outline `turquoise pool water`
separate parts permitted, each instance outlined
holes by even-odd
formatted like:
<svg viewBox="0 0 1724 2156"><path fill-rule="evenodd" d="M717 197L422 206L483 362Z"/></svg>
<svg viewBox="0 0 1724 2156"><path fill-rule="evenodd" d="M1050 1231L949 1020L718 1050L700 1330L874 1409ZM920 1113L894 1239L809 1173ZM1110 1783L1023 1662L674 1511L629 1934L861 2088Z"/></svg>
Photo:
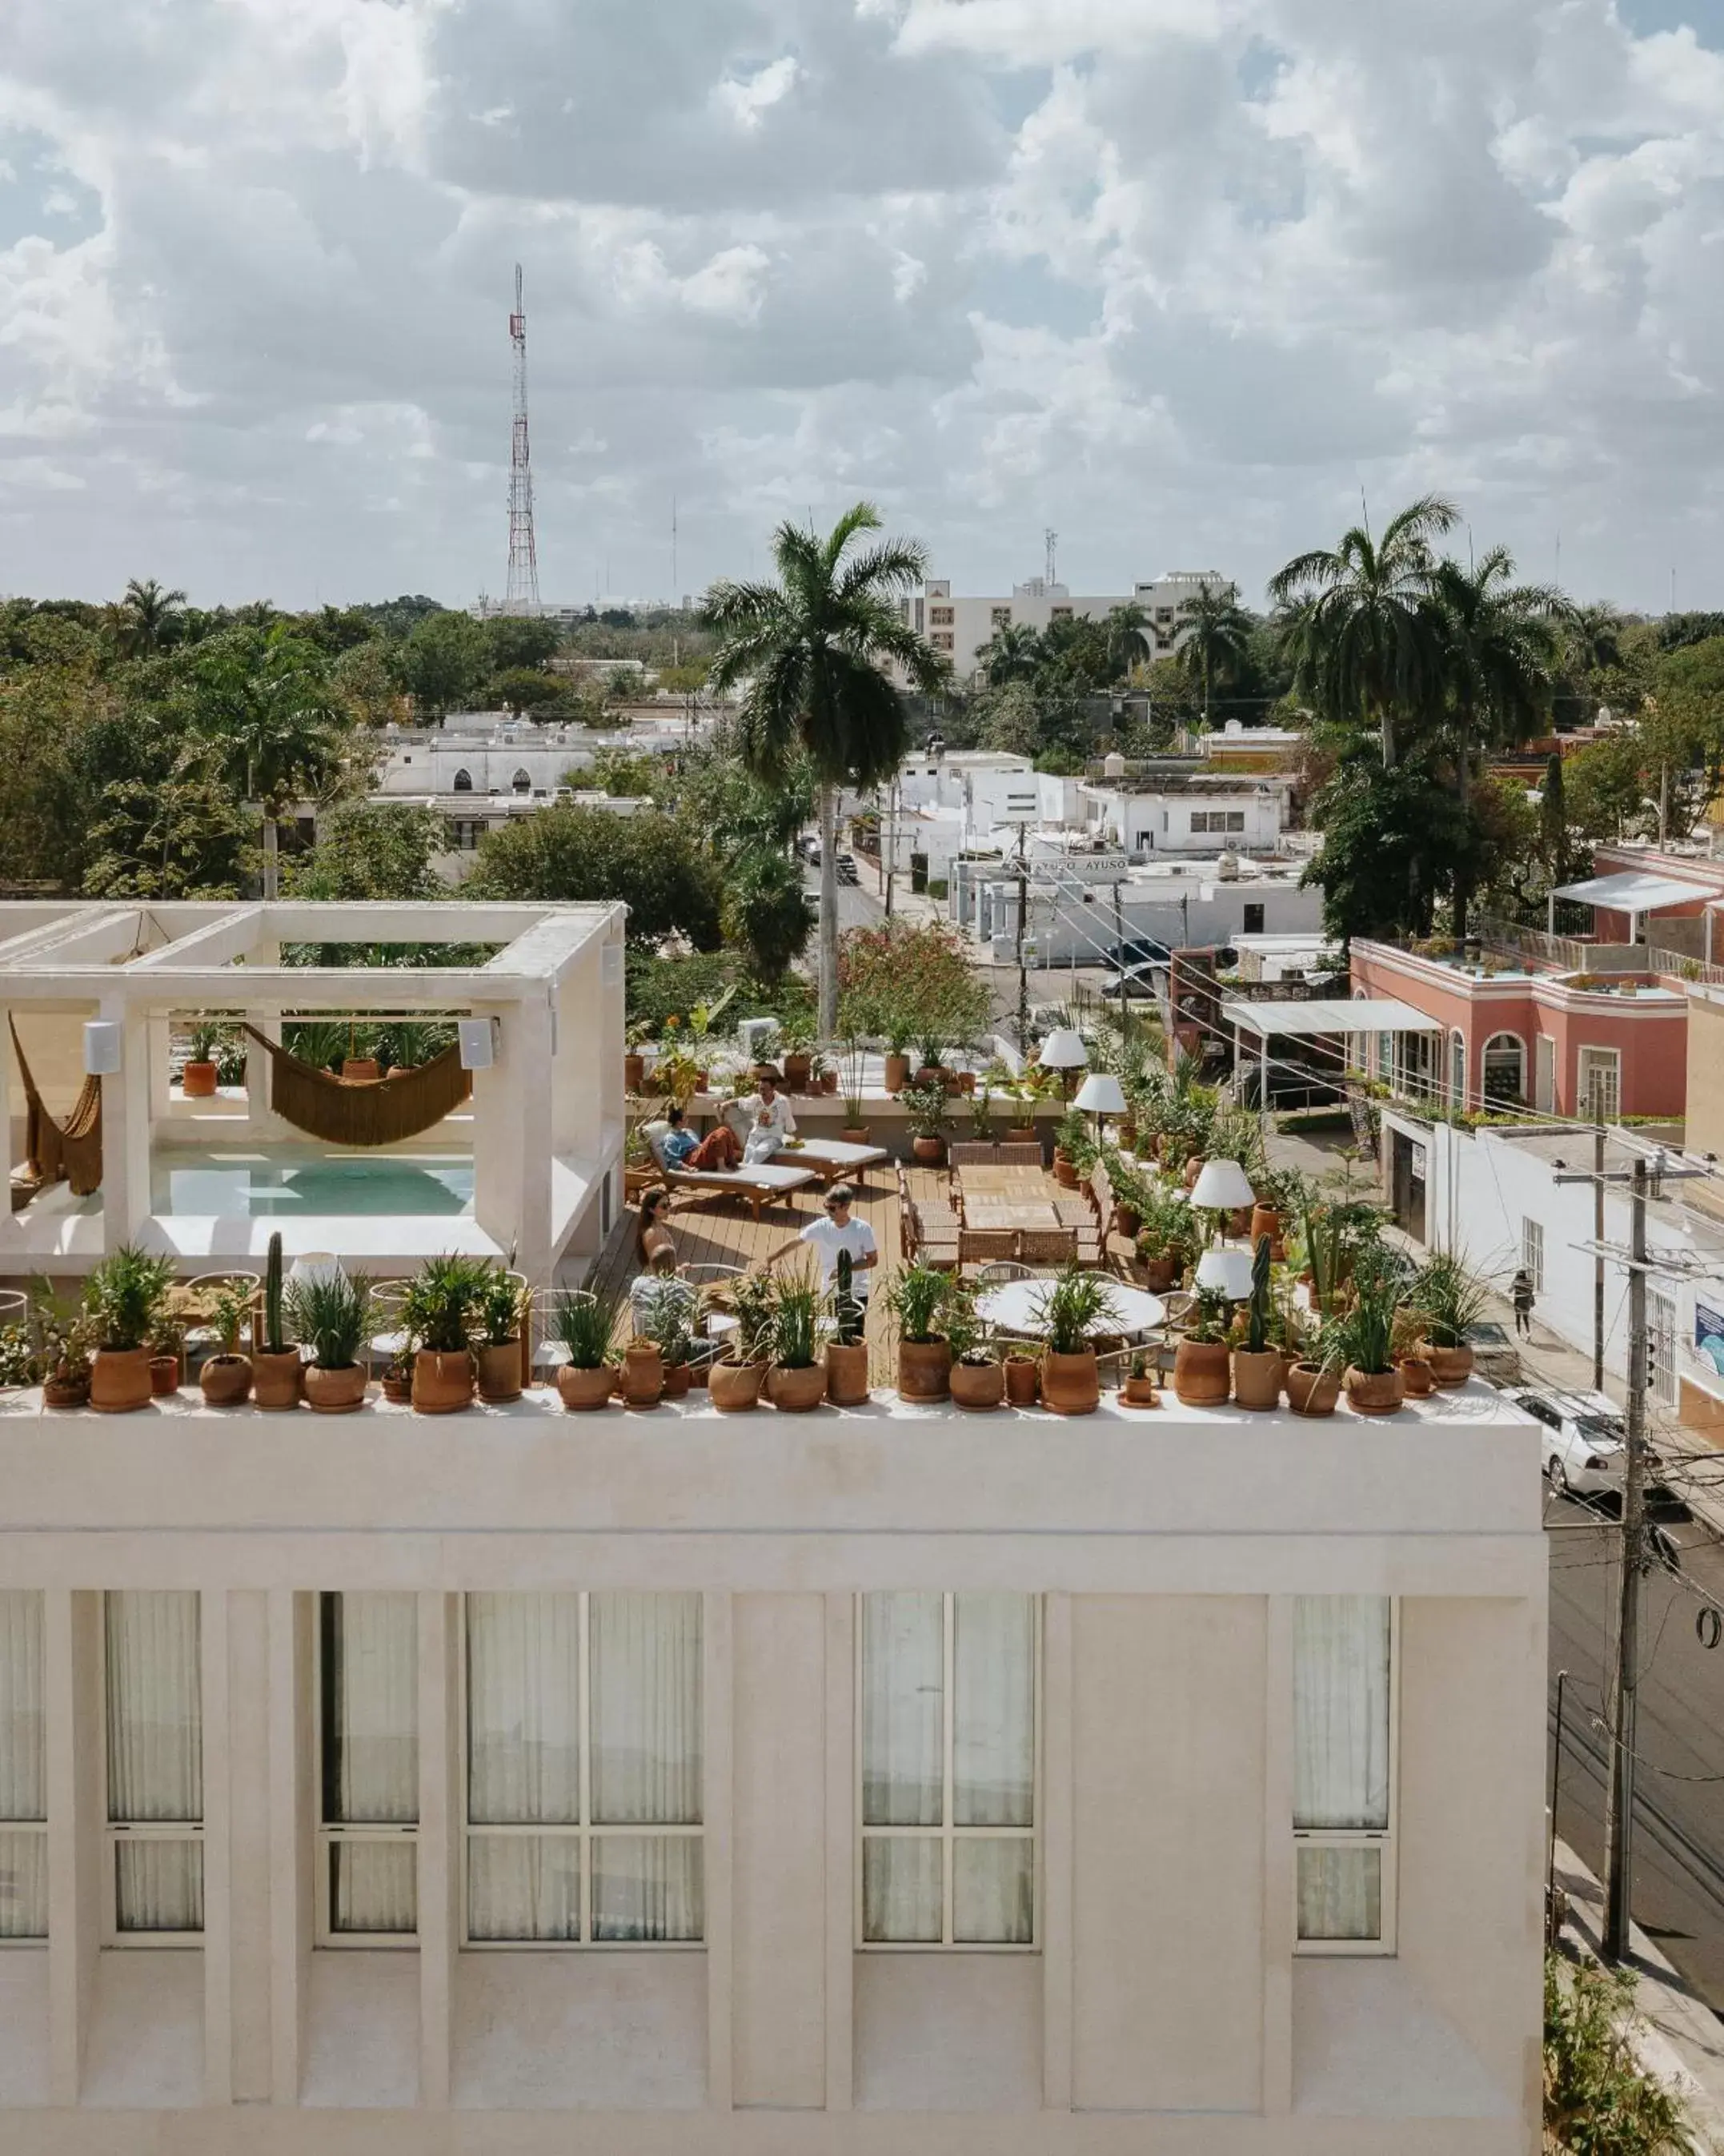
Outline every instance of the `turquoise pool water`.
<svg viewBox="0 0 1724 2156"><path fill-rule="evenodd" d="M222 1218L421 1216L471 1215L475 1173L470 1158L465 1155L341 1153L279 1149L264 1153L215 1147L157 1156L152 1164L151 1209L155 1213Z"/></svg>

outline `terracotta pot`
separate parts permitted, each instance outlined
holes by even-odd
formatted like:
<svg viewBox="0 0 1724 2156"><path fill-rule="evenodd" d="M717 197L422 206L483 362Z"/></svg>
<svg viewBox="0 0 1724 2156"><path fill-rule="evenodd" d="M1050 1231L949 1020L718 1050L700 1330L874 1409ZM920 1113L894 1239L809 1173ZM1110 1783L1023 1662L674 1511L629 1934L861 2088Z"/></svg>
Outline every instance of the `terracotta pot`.
<svg viewBox="0 0 1724 2156"><path fill-rule="evenodd" d="M1033 1123L1008 1127L1004 1134L1006 1142L1013 1144L1038 1142L1038 1133Z"/></svg>
<svg viewBox="0 0 1724 2156"><path fill-rule="evenodd" d="M1401 1374L1398 1368L1383 1373L1363 1373L1349 1366L1344 1376L1348 1401L1357 1412L1367 1414L1391 1414L1399 1409L1404 1396Z"/></svg>
<svg viewBox="0 0 1724 2156"><path fill-rule="evenodd" d="M1164 1255L1142 1260L1142 1264L1145 1286L1152 1293L1162 1294L1172 1290L1176 1282L1178 1269L1172 1256Z"/></svg>
<svg viewBox="0 0 1724 2156"><path fill-rule="evenodd" d="M784 1055L782 1065L786 1089L793 1093L806 1092L810 1077L811 1059L806 1052L790 1052Z"/></svg>
<svg viewBox="0 0 1724 2156"><path fill-rule="evenodd" d="M1236 1240L1244 1238L1250 1228L1253 1209L1243 1207L1233 1211L1229 1216L1228 1234Z"/></svg>
<svg viewBox="0 0 1724 2156"><path fill-rule="evenodd" d="M685 1363L664 1366L662 1399L669 1399L685 1398L691 1389L693 1376L691 1366Z"/></svg>
<svg viewBox="0 0 1724 2156"><path fill-rule="evenodd" d="M1159 1395L1154 1378L1147 1375L1143 1377L1127 1377L1121 1390L1121 1399L1127 1405L1142 1408L1156 1408L1160 1406Z"/></svg>
<svg viewBox="0 0 1724 2156"><path fill-rule="evenodd" d="M662 1173L654 1165L639 1168L625 1168L625 1200L633 1200L662 1179Z"/></svg>
<svg viewBox="0 0 1724 2156"><path fill-rule="evenodd" d="M829 1096L836 1094L839 1082L839 1073L834 1068L823 1073L820 1083L820 1090L823 1095Z"/></svg>
<svg viewBox="0 0 1724 2156"><path fill-rule="evenodd" d="M699 1094L706 1094L710 1089L710 1072L705 1069L697 1069L695 1076L695 1093Z"/></svg>
<svg viewBox="0 0 1724 2156"><path fill-rule="evenodd" d="M178 1389L181 1378L181 1365L177 1354L165 1354L152 1355L148 1366L151 1394L158 1397L172 1394Z"/></svg>
<svg viewBox="0 0 1724 2156"><path fill-rule="evenodd" d="M1005 1381L1003 1365L993 1360L980 1365L954 1362L950 1373L950 1394L955 1406L979 1412L999 1408L1004 1398Z"/></svg>
<svg viewBox="0 0 1724 2156"><path fill-rule="evenodd" d="M379 1381L384 1399L395 1404L409 1404L412 1398L412 1378L410 1373L387 1371Z"/></svg>
<svg viewBox="0 0 1724 2156"><path fill-rule="evenodd" d="M313 1365L305 1368L303 1377L305 1397L309 1406L316 1412L331 1414L357 1411L366 1398L368 1381L365 1366L356 1363L344 1368L324 1368Z"/></svg>
<svg viewBox="0 0 1724 2156"><path fill-rule="evenodd" d="M1425 1355L1431 1366L1435 1383L1439 1388L1447 1389L1457 1389L1465 1383L1474 1368L1475 1352L1470 1346L1449 1348L1427 1343Z"/></svg>
<svg viewBox="0 0 1724 2156"><path fill-rule="evenodd" d="M912 1157L919 1165L936 1167L942 1163L945 1155L945 1142L940 1136L916 1136L912 1142Z"/></svg>
<svg viewBox="0 0 1724 2156"><path fill-rule="evenodd" d="M182 1065L182 1090L184 1097L207 1098L214 1096L218 1086L218 1065L213 1061L191 1060Z"/></svg>
<svg viewBox="0 0 1724 2156"><path fill-rule="evenodd" d="M631 1407L645 1408L657 1404L664 1392L664 1372L659 1348L651 1342L631 1342L626 1349L623 1367L623 1391L626 1404Z"/></svg>
<svg viewBox="0 0 1724 2156"><path fill-rule="evenodd" d="M1173 1383L1177 1398L1188 1405L1219 1405L1229 1400L1230 1387L1230 1356L1225 1342L1203 1342L1180 1340L1176 1349Z"/></svg>
<svg viewBox="0 0 1724 2156"><path fill-rule="evenodd" d="M947 1341L941 1339L923 1342L900 1341L898 1352L898 1393L906 1400L924 1402L946 1399L950 1394L951 1350Z"/></svg>
<svg viewBox="0 0 1724 2156"><path fill-rule="evenodd" d="M464 1409L471 1404L474 1385L473 1358L468 1351L445 1352L421 1349L414 1356L410 1399L416 1412L426 1414L451 1413Z"/></svg>
<svg viewBox="0 0 1724 2156"><path fill-rule="evenodd" d="M1199 1157L1193 1156L1187 1161L1183 1174L1183 1185L1188 1192L1193 1188L1201 1172L1203 1163Z"/></svg>
<svg viewBox="0 0 1724 2156"><path fill-rule="evenodd" d="M1425 1397L1431 1394L1434 1386L1434 1373L1429 1360L1424 1356L1409 1356L1403 1358L1399 1365L1405 1396L1409 1397Z"/></svg>
<svg viewBox="0 0 1724 2156"><path fill-rule="evenodd" d="M1037 1402L1040 1374L1035 1363L1019 1356L1006 1359L1003 1366L1007 1400L1013 1406L1032 1406Z"/></svg>
<svg viewBox="0 0 1724 2156"><path fill-rule="evenodd" d="M1113 1226L1116 1231L1128 1239L1134 1240L1142 1225L1141 1216L1136 1208L1119 1204L1116 1206Z"/></svg>
<svg viewBox="0 0 1724 2156"><path fill-rule="evenodd" d="M607 1407L614 1385L615 1368L608 1363L594 1368L579 1368L565 1363L557 1367L557 1385L564 1408L572 1412L593 1411Z"/></svg>
<svg viewBox="0 0 1724 2156"><path fill-rule="evenodd" d="M1270 1239L1273 1254L1275 1245L1281 1240L1283 1228L1281 1215L1275 1207L1260 1203L1252 1208L1249 1224L1249 1244L1254 1253L1258 1241L1265 1235Z"/></svg>
<svg viewBox="0 0 1724 2156"><path fill-rule="evenodd" d="M869 1126L846 1126L840 1132L841 1142L866 1146L870 1142Z"/></svg>
<svg viewBox="0 0 1724 2156"><path fill-rule="evenodd" d="M89 1385L60 1383L50 1378L44 1385L44 1407L64 1409L83 1408L91 1404Z"/></svg>
<svg viewBox="0 0 1724 2156"><path fill-rule="evenodd" d="M640 1092L644 1075L644 1059L640 1054L631 1052L624 1055L624 1091L637 1094Z"/></svg>
<svg viewBox="0 0 1724 2156"><path fill-rule="evenodd" d="M379 1080L382 1075L382 1066L375 1058L346 1058L343 1061L341 1075L344 1080L365 1081Z"/></svg>
<svg viewBox="0 0 1724 2156"><path fill-rule="evenodd" d="M957 1074L957 1088L961 1096L973 1096L976 1086L976 1077L973 1071L965 1070Z"/></svg>
<svg viewBox="0 0 1724 2156"><path fill-rule="evenodd" d="M92 1360L88 1404L100 1413L130 1412L143 1407L152 1395L149 1366L152 1358L148 1348L128 1351L98 1348Z"/></svg>
<svg viewBox="0 0 1724 2156"><path fill-rule="evenodd" d="M942 1065L923 1063L916 1072L916 1083L919 1086L936 1084L947 1090L951 1089L955 1075Z"/></svg>
<svg viewBox="0 0 1724 2156"><path fill-rule="evenodd" d="M507 1342L483 1346L476 1353L480 1398L488 1402L500 1404L520 1398L522 1391L521 1343L518 1338Z"/></svg>
<svg viewBox="0 0 1724 2156"><path fill-rule="evenodd" d="M713 1406L722 1412L737 1412L755 1409L758 1404L766 1373L765 1365L757 1363L741 1363L726 1360L711 1365L708 1388Z"/></svg>
<svg viewBox="0 0 1724 2156"><path fill-rule="evenodd" d="M1287 1373L1285 1382L1289 1405L1295 1413L1311 1416L1332 1414L1338 1400L1341 1385L1340 1373L1302 1361L1296 1363Z"/></svg>
<svg viewBox="0 0 1724 2156"><path fill-rule="evenodd" d="M1064 1152L1056 1147L1053 1158L1053 1171L1057 1183L1065 1188L1074 1189L1078 1187L1078 1177L1075 1165Z"/></svg>
<svg viewBox="0 0 1724 2156"><path fill-rule="evenodd" d="M1100 1402L1099 1368L1094 1350L1085 1350L1075 1354L1057 1354L1049 1350L1044 1353L1041 1374L1042 1403L1054 1412L1067 1414L1085 1414L1095 1411Z"/></svg>
<svg viewBox="0 0 1724 2156"><path fill-rule="evenodd" d="M215 1406L229 1406L244 1403L250 1396L253 1378L250 1359L244 1356L220 1354L207 1359L200 1370L200 1385L206 1404Z"/></svg>
<svg viewBox="0 0 1724 2156"><path fill-rule="evenodd" d="M823 1363L803 1367L787 1368L773 1365L767 1374L766 1389L773 1406L784 1412L807 1412L818 1406L825 1398L826 1371Z"/></svg>
<svg viewBox="0 0 1724 2156"><path fill-rule="evenodd" d="M865 1341L843 1346L835 1341L828 1342L825 1351L826 1398L830 1404L840 1406L854 1406L867 1404L870 1395L868 1376L869 1350Z"/></svg>
<svg viewBox="0 0 1724 2156"><path fill-rule="evenodd" d="M1247 1349L1234 1348L1232 1359L1233 1396L1237 1404L1252 1409L1274 1409L1280 1404L1282 1376L1282 1358L1278 1350L1269 1348L1255 1354Z"/></svg>
<svg viewBox="0 0 1724 2156"><path fill-rule="evenodd" d="M304 1366L297 1348L275 1353L254 1349L251 1358L254 1398L259 1407L276 1410L296 1409L302 1397Z"/></svg>
<svg viewBox="0 0 1724 2156"><path fill-rule="evenodd" d="M901 1091L908 1081L910 1074L909 1058L906 1055L888 1053L885 1059L884 1083L887 1092L895 1094Z"/></svg>

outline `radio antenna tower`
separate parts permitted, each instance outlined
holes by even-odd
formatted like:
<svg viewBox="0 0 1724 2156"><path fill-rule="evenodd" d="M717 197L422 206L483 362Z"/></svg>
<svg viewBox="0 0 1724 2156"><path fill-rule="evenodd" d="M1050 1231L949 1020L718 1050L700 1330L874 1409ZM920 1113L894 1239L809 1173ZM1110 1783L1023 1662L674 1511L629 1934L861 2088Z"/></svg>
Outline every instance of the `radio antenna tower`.
<svg viewBox="0 0 1724 2156"><path fill-rule="evenodd" d="M510 333L513 352L514 407L509 508L509 553L503 612L510 615L537 615L541 611L536 557L529 443L526 330L521 264L515 264L515 305L510 318Z"/></svg>

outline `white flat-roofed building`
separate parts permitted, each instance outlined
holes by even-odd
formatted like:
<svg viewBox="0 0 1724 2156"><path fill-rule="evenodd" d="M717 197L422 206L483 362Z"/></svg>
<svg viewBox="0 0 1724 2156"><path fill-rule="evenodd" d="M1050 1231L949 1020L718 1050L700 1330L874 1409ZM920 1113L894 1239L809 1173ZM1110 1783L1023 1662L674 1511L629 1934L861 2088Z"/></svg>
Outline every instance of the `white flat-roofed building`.
<svg viewBox="0 0 1724 2156"><path fill-rule="evenodd" d="M1205 589L1219 591L1231 587L1218 570L1170 572L1135 583L1128 592L1103 596L1075 594L1063 583L1039 578L1015 586L1008 596L972 597L954 593L950 578L931 578L899 601L904 620L950 661L959 680L968 680L981 664L983 654L999 629L1024 626L1039 633L1064 619L1102 619L1117 607L1136 603L1147 617L1144 659L1167 656L1178 649L1188 611L1194 598Z"/></svg>
<svg viewBox="0 0 1724 2156"><path fill-rule="evenodd" d="M1249 778L1205 771L1162 778L1084 783L1079 789L1084 815L1092 833L1135 855L1178 854L1202 856L1225 849L1242 852L1274 852L1285 828L1289 781L1265 778Z"/></svg>
<svg viewBox="0 0 1724 2156"><path fill-rule="evenodd" d="M9 2156L338 2156L439 2150L621 2156L1528 2156L1539 2132L1547 1577L1536 1426L1476 1383L1373 1420L1183 1409L971 1416L880 1395L859 1410L718 1415L702 1401L570 1418L552 1394L436 1419L375 1402L341 1422L167 1397L122 1421L0 1395L0 2132Z"/></svg>

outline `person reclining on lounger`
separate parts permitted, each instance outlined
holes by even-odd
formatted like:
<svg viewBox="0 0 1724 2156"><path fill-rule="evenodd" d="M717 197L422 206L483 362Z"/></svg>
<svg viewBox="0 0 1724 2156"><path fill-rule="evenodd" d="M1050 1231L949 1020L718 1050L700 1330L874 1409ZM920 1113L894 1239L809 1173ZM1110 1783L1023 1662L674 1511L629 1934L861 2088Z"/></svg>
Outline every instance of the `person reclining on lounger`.
<svg viewBox="0 0 1724 2156"><path fill-rule="evenodd" d="M697 1140L685 1127L683 1109L673 1103L666 1112L670 1128L659 1144L664 1167L702 1173L732 1170L744 1159L744 1147L735 1132L721 1122L703 1139Z"/></svg>

